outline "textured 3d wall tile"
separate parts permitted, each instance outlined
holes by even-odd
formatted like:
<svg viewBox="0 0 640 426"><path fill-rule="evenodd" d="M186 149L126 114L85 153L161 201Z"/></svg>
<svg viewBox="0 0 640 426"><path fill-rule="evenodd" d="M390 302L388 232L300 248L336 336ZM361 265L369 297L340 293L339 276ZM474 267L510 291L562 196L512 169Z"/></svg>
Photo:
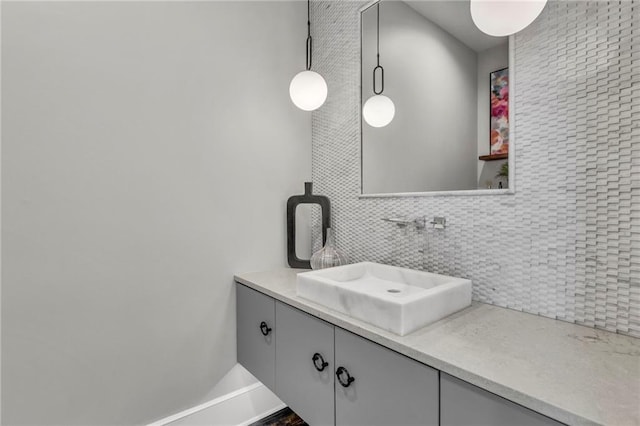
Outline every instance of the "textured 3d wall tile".
<svg viewBox="0 0 640 426"><path fill-rule="evenodd" d="M515 36L515 195L491 195L384 198L360 198L360 72L359 9L366 3L354 1L314 1L312 13L314 33L314 68L326 78L329 88L327 103L312 115L313 165L314 192L331 197L336 243L355 261L371 260L473 279L475 300L640 337L640 123L640 75L638 62L640 19L640 5L629 1L549 2L543 14L529 27ZM381 218L396 216L446 216L446 230L408 228L403 230Z"/></svg>

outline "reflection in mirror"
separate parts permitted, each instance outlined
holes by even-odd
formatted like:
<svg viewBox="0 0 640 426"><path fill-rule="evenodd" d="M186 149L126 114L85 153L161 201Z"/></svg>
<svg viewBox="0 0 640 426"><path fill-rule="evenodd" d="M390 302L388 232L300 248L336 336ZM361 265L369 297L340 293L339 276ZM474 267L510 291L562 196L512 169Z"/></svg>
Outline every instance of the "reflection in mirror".
<svg viewBox="0 0 640 426"><path fill-rule="evenodd" d="M396 116L387 127L375 128L362 121L362 194L374 194L508 188L508 152L514 141L509 139L509 41L507 37L491 37L479 31L471 19L468 1L381 1L380 6L380 53L385 73L385 94L395 102ZM366 101L373 93L373 69L376 65L376 44L377 11L375 6L362 10L362 63L362 99Z"/></svg>
<svg viewBox="0 0 640 426"><path fill-rule="evenodd" d="M299 259L310 259L312 254L313 248L316 244L321 244L319 231L316 239L319 241L315 242L312 239L312 231L314 222L319 222L322 212L319 204L300 204L296 207L295 214L296 229L295 242L295 250Z"/></svg>

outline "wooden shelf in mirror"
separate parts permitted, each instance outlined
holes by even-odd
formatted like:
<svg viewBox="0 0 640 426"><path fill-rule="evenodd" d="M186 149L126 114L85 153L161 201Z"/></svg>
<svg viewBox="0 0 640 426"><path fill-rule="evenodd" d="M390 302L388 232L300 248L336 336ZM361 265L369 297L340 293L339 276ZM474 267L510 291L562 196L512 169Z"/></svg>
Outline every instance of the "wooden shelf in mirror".
<svg viewBox="0 0 640 426"><path fill-rule="evenodd" d="M479 156L479 160L486 161L494 161L499 160L508 159L508 153L502 153L504 154L499 154L487 155Z"/></svg>

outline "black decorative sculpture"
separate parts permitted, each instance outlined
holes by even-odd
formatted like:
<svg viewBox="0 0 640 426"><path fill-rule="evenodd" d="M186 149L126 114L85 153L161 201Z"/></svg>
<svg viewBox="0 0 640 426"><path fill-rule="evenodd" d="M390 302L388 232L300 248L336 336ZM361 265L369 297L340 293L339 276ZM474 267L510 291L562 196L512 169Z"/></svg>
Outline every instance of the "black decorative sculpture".
<svg viewBox="0 0 640 426"><path fill-rule="evenodd" d="M296 231L295 214L297 206L301 204L320 204L322 220L322 246L326 242L327 230L330 226L330 201L326 196L316 195L312 194L312 182L305 182L305 191L304 195L296 195L289 198L287 202L287 253L289 266L293 268L298 268L311 269L310 260L300 259L297 256L295 247L296 245Z"/></svg>

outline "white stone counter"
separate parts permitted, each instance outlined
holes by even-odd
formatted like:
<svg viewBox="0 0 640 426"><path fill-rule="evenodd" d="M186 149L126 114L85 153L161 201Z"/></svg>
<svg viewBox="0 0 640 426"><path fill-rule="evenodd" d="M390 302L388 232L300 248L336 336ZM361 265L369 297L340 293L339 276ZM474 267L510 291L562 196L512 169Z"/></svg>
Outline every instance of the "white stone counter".
<svg viewBox="0 0 640 426"><path fill-rule="evenodd" d="M640 425L640 339L625 336L480 303L476 303L464 310L403 337L396 335L296 296L296 275L304 270L283 268L277 270L236 275L236 281L335 325L540 413L567 424Z"/></svg>

